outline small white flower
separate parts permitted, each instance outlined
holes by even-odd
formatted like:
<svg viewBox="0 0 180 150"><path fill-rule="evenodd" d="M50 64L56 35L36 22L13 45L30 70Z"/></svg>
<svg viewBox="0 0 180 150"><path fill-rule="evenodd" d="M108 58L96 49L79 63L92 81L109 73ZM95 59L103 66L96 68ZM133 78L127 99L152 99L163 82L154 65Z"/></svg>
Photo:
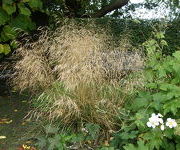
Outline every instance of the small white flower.
<svg viewBox="0 0 180 150"><path fill-rule="evenodd" d="M152 127L152 123L151 122L147 122L147 126L150 127Z"/></svg>
<svg viewBox="0 0 180 150"><path fill-rule="evenodd" d="M148 123L147 121L147 126L150 127L155 128L155 127L160 125L160 123L163 124L163 122L162 118L159 118L158 115L157 115L153 113L149 119Z"/></svg>
<svg viewBox="0 0 180 150"><path fill-rule="evenodd" d="M82 128L81 131L87 133L88 133L88 130L86 128Z"/></svg>
<svg viewBox="0 0 180 150"><path fill-rule="evenodd" d="M158 117L161 117L162 119L163 115L159 113L158 113Z"/></svg>
<svg viewBox="0 0 180 150"><path fill-rule="evenodd" d="M0 136L0 139L6 139L6 136Z"/></svg>
<svg viewBox="0 0 180 150"><path fill-rule="evenodd" d="M168 118L166 123L166 127L167 126L170 128L175 128L177 125L176 121L175 120L175 119Z"/></svg>
<svg viewBox="0 0 180 150"><path fill-rule="evenodd" d="M162 125L163 123L163 119L161 118L159 118L159 121Z"/></svg>
<svg viewBox="0 0 180 150"><path fill-rule="evenodd" d="M164 131L165 127L163 123L160 127L161 130Z"/></svg>
<svg viewBox="0 0 180 150"><path fill-rule="evenodd" d="M156 115L154 112L151 116L151 117L155 117Z"/></svg>

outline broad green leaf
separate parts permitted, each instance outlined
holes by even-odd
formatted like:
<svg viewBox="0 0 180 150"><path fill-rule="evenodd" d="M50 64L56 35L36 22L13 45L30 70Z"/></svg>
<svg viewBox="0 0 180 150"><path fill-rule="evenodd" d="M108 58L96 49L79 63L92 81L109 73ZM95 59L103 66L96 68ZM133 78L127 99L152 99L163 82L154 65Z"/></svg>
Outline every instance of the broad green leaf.
<svg viewBox="0 0 180 150"><path fill-rule="evenodd" d="M134 122L139 129L141 128L142 130L146 125L145 126L146 122L145 124L146 120L147 115L146 117L147 113L146 115L145 112L144 113L142 109L140 112L139 110L139 112L135 114L135 122Z"/></svg>
<svg viewBox="0 0 180 150"><path fill-rule="evenodd" d="M136 148L133 144L129 144L123 147L124 149L125 150L138 150L138 148Z"/></svg>
<svg viewBox="0 0 180 150"><path fill-rule="evenodd" d="M41 0L29 0L29 6L33 9L42 9L43 4Z"/></svg>
<svg viewBox="0 0 180 150"><path fill-rule="evenodd" d="M137 98L133 101L132 108L134 110L139 110L140 108L144 108L148 106L149 102L148 98L146 97L142 97L144 98Z"/></svg>
<svg viewBox="0 0 180 150"><path fill-rule="evenodd" d="M9 45L7 44L0 44L0 55L1 53L6 55L10 53L11 51L11 49Z"/></svg>
<svg viewBox="0 0 180 150"><path fill-rule="evenodd" d="M9 4L9 5L13 4L13 0L2 0L2 3L5 4Z"/></svg>
<svg viewBox="0 0 180 150"><path fill-rule="evenodd" d="M31 15L31 11L23 4L25 3L20 3L19 2L18 7L20 11L20 14L27 15L25 16L30 16Z"/></svg>
<svg viewBox="0 0 180 150"><path fill-rule="evenodd" d="M156 128L154 129L150 132L145 133L142 137L143 139L148 141L147 144L150 148L150 150L159 149L159 148L161 145L163 141L163 135L160 129Z"/></svg>
<svg viewBox="0 0 180 150"><path fill-rule="evenodd" d="M163 46L168 46L168 44L165 40L161 40L160 44Z"/></svg>
<svg viewBox="0 0 180 150"><path fill-rule="evenodd" d="M174 63L172 67L176 73L176 76L180 77L180 63Z"/></svg>
<svg viewBox="0 0 180 150"><path fill-rule="evenodd" d="M14 49L18 48L18 42L16 40L12 40L14 41L11 41L10 46Z"/></svg>
<svg viewBox="0 0 180 150"><path fill-rule="evenodd" d="M129 145L122 147L126 150L151 150L147 147L149 146L146 146L142 140L137 142L138 145L136 146L132 144L127 144Z"/></svg>
<svg viewBox="0 0 180 150"><path fill-rule="evenodd" d="M23 15L18 15L17 17L11 20L10 26L20 29L25 30L23 31L27 31L34 30L36 26L35 25L31 20L30 17Z"/></svg>
<svg viewBox="0 0 180 150"><path fill-rule="evenodd" d="M161 39L165 38L164 33L163 32L159 32L155 34L155 36L157 39Z"/></svg>
<svg viewBox="0 0 180 150"><path fill-rule="evenodd" d="M179 142L176 146L176 150L180 150L180 144Z"/></svg>
<svg viewBox="0 0 180 150"><path fill-rule="evenodd" d="M169 141L164 138L163 143L161 148L163 149L172 150L177 150L175 148L175 144L173 142Z"/></svg>
<svg viewBox="0 0 180 150"><path fill-rule="evenodd" d="M151 107L155 108L157 111L160 111L162 107L162 103L166 101L167 97L166 98L166 94L162 93L158 92L160 93L155 93L153 96L153 101Z"/></svg>
<svg viewBox="0 0 180 150"><path fill-rule="evenodd" d="M155 93L153 96L153 100L156 101L158 101L163 102L166 98L166 94L159 92L160 93Z"/></svg>
<svg viewBox="0 0 180 150"><path fill-rule="evenodd" d="M17 33L14 28L13 28L8 25L4 26L4 27L1 33L1 40L5 42L9 40L13 40L17 37Z"/></svg>
<svg viewBox="0 0 180 150"><path fill-rule="evenodd" d="M180 60L180 51L175 51L177 52L173 53L173 56L178 60Z"/></svg>
<svg viewBox="0 0 180 150"><path fill-rule="evenodd" d="M124 132L119 135L121 138L122 139L124 140L133 139L137 137L138 131L131 131L130 133L126 132Z"/></svg>
<svg viewBox="0 0 180 150"><path fill-rule="evenodd" d="M148 83L144 86L151 89L157 89L158 85L157 83Z"/></svg>
<svg viewBox="0 0 180 150"><path fill-rule="evenodd" d="M176 135L180 136L180 119L177 119L176 121L178 125L175 129L175 135Z"/></svg>
<svg viewBox="0 0 180 150"><path fill-rule="evenodd" d="M14 13L15 11L16 13L16 5L15 4L9 5L11 4L3 4L2 7L7 13L8 14L10 15Z"/></svg>
<svg viewBox="0 0 180 150"><path fill-rule="evenodd" d="M166 128L163 132L164 136L168 137L170 140L174 135L174 130L170 129L171 128Z"/></svg>
<svg viewBox="0 0 180 150"><path fill-rule="evenodd" d="M168 91L170 85L166 83L162 83L160 86L160 89L164 91Z"/></svg>
<svg viewBox="0 0 180 150"><path fill-rule="evenodd" d="M159 77L159 78L166 77L166 69L165 71L164 67L160 66L158 70L159 75L158 73Z"/></svg>
<svg viewBox="0 0 180 150"><path fill-rule="evenodd" d="M2 9L0 7L0 26L3 25L10 19L8 14Z"/></svg>
<svg viewBox="0 0 180 150"><path fill-rule="evenodd" d="M169 113L169 112L174 114L175 116L176 114L180 108L180 99L175 99L175 100L168 102L165 103L163 107L164 108L164 112L165 114Z"/></svg>

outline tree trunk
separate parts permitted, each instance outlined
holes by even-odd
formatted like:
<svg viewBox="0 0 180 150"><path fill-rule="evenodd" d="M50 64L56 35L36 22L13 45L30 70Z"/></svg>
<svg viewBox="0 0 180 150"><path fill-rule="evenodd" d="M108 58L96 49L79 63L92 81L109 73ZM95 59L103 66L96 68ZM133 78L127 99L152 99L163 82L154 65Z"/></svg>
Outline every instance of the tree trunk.
<svg viewBox="0 0 180 150"><path fill-rule="evenodd" d="M115 2L111 4L104 7L97 12L92 15L93 18L99 18L104 16L108 13L114 10L119 9L128 4L129 0L116 0Z"/></svg>

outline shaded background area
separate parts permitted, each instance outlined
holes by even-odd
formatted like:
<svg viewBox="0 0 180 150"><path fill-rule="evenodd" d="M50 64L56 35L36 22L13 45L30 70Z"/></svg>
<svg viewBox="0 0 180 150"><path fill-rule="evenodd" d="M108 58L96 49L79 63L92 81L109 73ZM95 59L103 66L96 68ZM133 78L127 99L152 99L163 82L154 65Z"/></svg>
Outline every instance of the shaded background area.
<svg viewBox="0 0 180 150"><path fill-rule="evenodd" d="M0 136L6 136L6 139L1 139L0 142L0 150L14 150L18 147L24 143L28 140L27 137L31 137L30 129L32 124L33 123L28 120L23 118L27 115L27 114L30 108L27 100L28 98L24 96L21 95L21 96L13 94L12 97L8 96L0 96Z"/></svg>

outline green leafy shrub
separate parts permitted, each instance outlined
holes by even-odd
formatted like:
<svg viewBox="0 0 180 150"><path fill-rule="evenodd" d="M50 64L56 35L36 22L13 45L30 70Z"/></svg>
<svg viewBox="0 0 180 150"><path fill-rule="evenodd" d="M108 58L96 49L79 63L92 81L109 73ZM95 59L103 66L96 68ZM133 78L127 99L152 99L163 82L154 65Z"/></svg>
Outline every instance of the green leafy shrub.
<svg viewBox="0 0 180 150"><path fill-rule="evenodd" d="M146 49L147 53L147 63L146 67L144 71L145 81L145 86L140 88L136 99L130 103L128 103L126 107L127 111L130 111L129 118L126 119L124 125L119 132L115 134L114 141L113 139L112 143L116 148L122 148L122 147L126 150L141 150L168 149L173 150L180 149L180 143L179 145L180 137L180 133L179 135L180 128L178 124L175 128L169 126L167 118L174 118L179 125L180 121L180 85L180 51L176 51L172 56L163 56L162 51L163 47L167 45L163 32L154 32L154 38L147 41L143 44ZM166 123L162 123L162 129L155 126L151 128L148 128L149 124L147 123L150 114L154 113L160 113L164 116L163 118L167 119Z"/></svg>
<svg viewBox="0 0 180 150"><path fill-rule="evenodd" d="M31 14L36 11L42 11L43 3L42 4L41 0L25 0L21 1L9 0L2 0L2 2L0 2L0 57L1 57L10 53L11 51L11 49L17 48L17 44L16 40L21 30L22 31L26 31L28 32L33 30L36 28L36 24L31 20Z"/></svg>

